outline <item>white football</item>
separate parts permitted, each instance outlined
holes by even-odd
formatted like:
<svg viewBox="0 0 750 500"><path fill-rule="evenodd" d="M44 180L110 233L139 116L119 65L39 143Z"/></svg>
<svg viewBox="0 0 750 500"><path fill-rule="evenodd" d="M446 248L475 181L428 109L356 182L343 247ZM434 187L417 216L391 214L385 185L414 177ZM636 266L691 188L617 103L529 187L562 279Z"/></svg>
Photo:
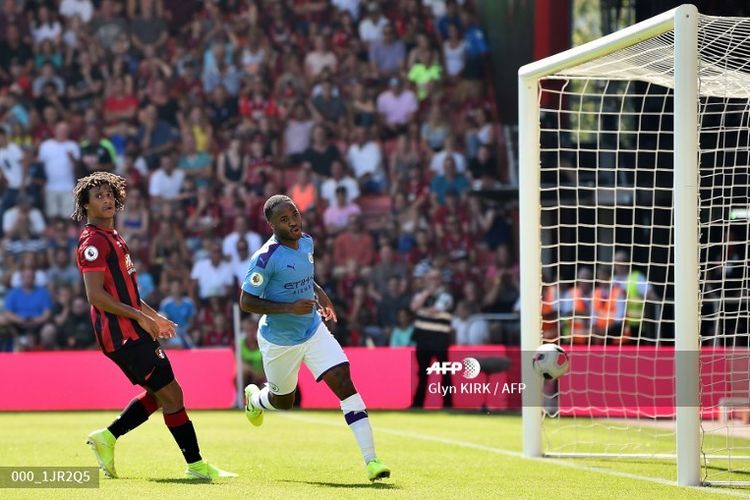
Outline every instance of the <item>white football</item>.
<svg viewBox="0 0 750 500"><path fill-rule="evenodd" d="M567 373L569 369L570 362L567 354L563 348L555 344L546 343L537 348L532 360L532 365L535 371L546 380L551 380L556 379Z"/></svg>

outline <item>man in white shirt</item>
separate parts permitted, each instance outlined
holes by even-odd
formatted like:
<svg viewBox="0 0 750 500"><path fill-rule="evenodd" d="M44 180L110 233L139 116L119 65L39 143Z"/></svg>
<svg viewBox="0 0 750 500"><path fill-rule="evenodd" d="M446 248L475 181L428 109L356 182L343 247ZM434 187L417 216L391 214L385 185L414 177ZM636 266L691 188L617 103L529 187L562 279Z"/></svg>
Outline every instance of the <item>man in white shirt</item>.
<svg viewBox="0 0 750 500"><path fill-rule="evenodd" d="M347 160L357 180L363 188L364 192L381 192L385 187L385 175L382 166L382 151L379 143L370 137L366 128L358 126L355 130L355 140L350 146L347 152Z"/></svg>
<svg viewBox="0 0 750 500"><path fill-rule="evenodd" d="M19 222L28 225L29 232L36 237L40 237L44 232L46 228L46 223L43 215L39 209L32 206L31 199L25 195L19 195L17 199L17 205L4 212L2 216L2 233L13 232Z"/></svg>
<svg viewBox="0 0 750 500"><path fill-rule="evenodd" d="M171 154L165 154L160 157L161 166L151 176L149 180L149 194L152 199L151 202L158 203L164 200L174 200L179 194L181 190L185 176L184 169L176 169L175 161Z"/></svg>
<svg viewBox="0 0 750 500"><path fill-rule="evenodd" d="M466 173L466 161L465 156L454 148L454 140L452 136L448 136L445 141L444 148L443 150L433 155L430 162L430 169L434 174L436 176L444 175L444 168L445 160L450 154L454 161L456 173L461 174Z"/></svg>
<svg viewBox="0 0 750 500"><path fill-rule="evenodd" d="M80 150L77 143L68 139L68 126L64 121L56 124L54 137L42 142L39 149L39 159L43 164L46 177L45 192L45 212L48 218L69 218L74 209L73 200L71 193L76 183L75 166L80 157Z"/></svg>
<svg viewBox="0 0 750 500"><path fill-rule="evenodd" d="M247 227L247 218L244 215L235 217L234 224L234 231L224 237L222 244L222 253L231 262L235 261L239 256L237 247L240 240L245 241L250 255L254 254L262 246L263 242L259 234L254 232ZM239 281L241 285L245 277L243 273L242 277Z"/></svg>
<svg viewBox="0 0 750 500"><path fill-rule="evenodd" d="M347 194L347 204L357 199L360 195L359 187L355 179L348 175L344 166L340 160L334 160L331 165L331 171L332 177L324 181L321 186L320 193L321 198L327 202L328 207L336 205L336 191L339 186L345 186Z"/></svg>
<svg viewBox="0 0 750 500"><path fill-rule="evenodd" d="M232 272L237 286L241 286L247 274L253 254L249 251L248 242L244 239L239 239L236 243L235 249L236 254L231 263Z"/></svg>
<svg viewBox="0 0 750 500"><path fill-rule="evenodd" d="M5 127L0 127L0 179L5 181L6 188L0 201L0 217L8 209L16 204L20 193L26 184L26 157L22 149L16 144L9 141Z"/></svg>
<svg viewBox="0 0 750 500"><path fill-rule="evenodd" d="M389 23L387 18L383 16L377 3L378 2L371 1L367 7L367 15L360 23L358 28L360 39L367 44L381 39L384 27Z"/></svg>
<svg viewBox="0 0 750 500"><path fill-rule="evenodd" d="M191 281L192 295L198 297L202 303L213 297L217 297L226 298L233 284L233 277L231 265L222 259L221 249L218 243L213 243L210 250L209 257L198 261L194 265L191 272Z"/></svg>
<svg viewBox="0 0 750 500"><path fill-rule="evenodd" d="M63 0L60 4L59 11L60 15L66 18L74 16L78 16L84 24L88 23L93 18L93 5L91 0Z"/></svg>

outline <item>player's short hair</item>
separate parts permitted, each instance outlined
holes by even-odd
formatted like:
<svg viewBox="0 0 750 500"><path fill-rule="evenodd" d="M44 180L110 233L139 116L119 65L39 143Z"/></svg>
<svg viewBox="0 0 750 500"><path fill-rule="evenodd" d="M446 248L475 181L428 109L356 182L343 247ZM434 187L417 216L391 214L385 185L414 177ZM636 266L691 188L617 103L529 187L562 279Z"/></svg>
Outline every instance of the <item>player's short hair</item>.
<svg viewBox="0 0 750 500"><path fill-rule="evenodd" d="M283 195L272 195L265 203L263 209L264 215L267 221L269 222L276 208L281 205L287 203L292 203L293 205L293 200L289 196Z"/></svg>
<svg viewBox="0 0 750 500"><path fill-rule="evenodd" d="M126 197L126 181L123 177L107 172L96 172L78 180L73 192L75 208L71 218L78 222L82 221L87 215L87 211L84 206L89 202L89 190L96 187L107 185L111 187L115 203L115 209L118 211L123 210Z"/></svg>

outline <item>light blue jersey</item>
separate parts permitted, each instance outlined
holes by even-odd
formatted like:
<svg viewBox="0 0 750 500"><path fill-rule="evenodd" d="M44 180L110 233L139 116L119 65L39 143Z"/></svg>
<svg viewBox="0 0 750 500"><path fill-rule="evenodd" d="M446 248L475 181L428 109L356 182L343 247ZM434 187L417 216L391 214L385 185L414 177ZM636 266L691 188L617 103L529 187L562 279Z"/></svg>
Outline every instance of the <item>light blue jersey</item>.
<svg viewBox="0 0 750 500"><path fill-rule="evenodd" d="M242 287L243 292L274 302L291 303L303 299L315 300L314 281L314 247L312 237L306 234L298 240L300 247L296 250L280 244L273 235L252 257ZM259 332L268 341L277 345L296 345L304 342L312 337L322 320L316 307L307 315L285 314L262 315L259 324Z"/></svg>

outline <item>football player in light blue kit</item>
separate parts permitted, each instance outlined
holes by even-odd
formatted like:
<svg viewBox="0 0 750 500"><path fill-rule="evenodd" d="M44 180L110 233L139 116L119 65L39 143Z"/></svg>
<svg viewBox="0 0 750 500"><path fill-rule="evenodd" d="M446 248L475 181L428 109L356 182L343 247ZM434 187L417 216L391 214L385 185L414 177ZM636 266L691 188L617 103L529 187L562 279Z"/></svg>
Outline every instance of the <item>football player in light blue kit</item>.
<svg viewBox="0 0 750 500"><path fill-rule="evenodd" d="M351 379L348 358L321 319L337 321L332 303L326 294L314 281L314 249L312 237L302 232L300 212L289 197L276 194L267 200L264 206L264 214L274 234L252 257L242 288L240 306L244 312L262 314L258 330L258 342L268 383L262 390L252 383L245 388L246 405L245 414L252 425L262 425L264 411L290 409L293 405L300 364L304 362L318 381L323 380L337 396L346 421L354 434L363 455L370 481L390 477L390 470L376 457L372 431L364 402L357 392Z"/></svg>

